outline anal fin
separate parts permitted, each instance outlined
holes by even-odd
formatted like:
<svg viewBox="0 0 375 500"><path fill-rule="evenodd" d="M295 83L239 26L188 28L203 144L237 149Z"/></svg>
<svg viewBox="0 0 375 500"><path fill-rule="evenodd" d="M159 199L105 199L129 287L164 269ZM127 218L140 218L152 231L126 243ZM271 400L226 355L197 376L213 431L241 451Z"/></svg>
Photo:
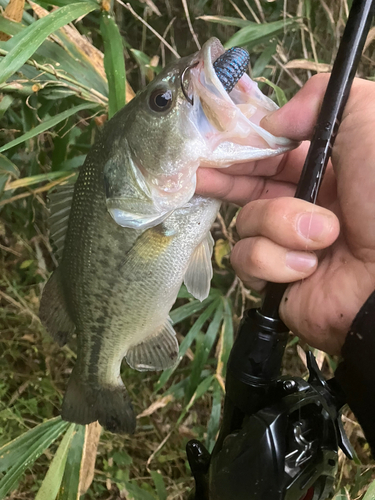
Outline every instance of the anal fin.
<svg viewBox="0 0 375 500"><path fill-rule="evenodd" d="M156 331L142 342L131 347L126 354L126 360L130 367L139 371L154 371L164 370L174 365L177 359L179 347L175 332L168 317L166 322Z"/></svg>
<svg viewBox="0 0 375 500"><path fill-rule="evenodd" d="M53 272L44 288L40 304L39 316L43 324L54 339L60 346L66 344L69 338L75 329L75 325L69 315L59 278L59 268Z"/></svg>
<svg viewBox="0 0 375 500"><path fill-rule="evenodd" d="M214 241L210 232L208 232L205 238L196 248L190 260L188 268L184 277L184 282L188 290L193 296L201 301L205 299L208 296L210 288L210 284L213 274L211 258L214 244Z"/></svg>

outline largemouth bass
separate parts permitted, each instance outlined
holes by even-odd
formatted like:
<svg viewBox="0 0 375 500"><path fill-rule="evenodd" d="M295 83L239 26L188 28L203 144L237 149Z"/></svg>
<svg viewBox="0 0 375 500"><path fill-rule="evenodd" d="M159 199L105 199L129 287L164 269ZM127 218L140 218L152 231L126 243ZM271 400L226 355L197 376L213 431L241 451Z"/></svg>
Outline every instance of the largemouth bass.
<svg viewBox="0 0 375 500"><path fill-rule="evenodd" d="M62 418L82 425L98 420L105 429L119 433L133 433L135 428L135 416L130 399L120 376L120 369L123 358L136 370L163 370L174 365L178 355L178 343L168 315L183 281L192 295L201 300L208 296L212 274L211 258L213 242L209 231L219 209L220 201L194 196L196 171L199 165L221 167L235 163L273 156L296 146L287 139L274 137L259 126L260 118L278 107L260 92L256 84L244 74L228 95L216 74L212 63L225 52L218 39L211 39L194 55L177 61L163 71L124 108L111 119L87 156L74 187L63 187L51 195L51 237L57 249L59 264L46 285L41 299L40 316L48 331L63 346L73 333L77 334L77 360L69 381L62 408Z"/></svg>

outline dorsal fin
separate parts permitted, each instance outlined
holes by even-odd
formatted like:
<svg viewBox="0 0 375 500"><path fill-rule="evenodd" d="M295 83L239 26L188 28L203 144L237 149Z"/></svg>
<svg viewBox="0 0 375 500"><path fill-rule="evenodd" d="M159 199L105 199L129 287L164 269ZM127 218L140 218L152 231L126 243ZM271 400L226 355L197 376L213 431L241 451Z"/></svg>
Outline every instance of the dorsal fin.
<svg viewBox="0 0 375 500"><path fill-rule="evenodd" d="M68 185L60 186L48 195L49 199L49 203L50 215L48 220L50 229L50 237L56 249L55 254L60 261L62 254L67 230L70 211L72 203L74 188L74 184L70 184Z"/></svg>

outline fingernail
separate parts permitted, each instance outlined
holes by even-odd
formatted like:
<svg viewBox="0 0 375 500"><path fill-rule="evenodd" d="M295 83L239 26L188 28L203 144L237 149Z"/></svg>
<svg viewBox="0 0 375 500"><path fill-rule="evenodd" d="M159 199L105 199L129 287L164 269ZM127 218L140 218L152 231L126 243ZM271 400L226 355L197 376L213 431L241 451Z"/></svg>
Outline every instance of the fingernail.
<svg viewBox="0 0 375 500"><path fill-rule="evenodd" d="M301 252L289 251L286 256L286 263L287 267L299 272L303 271L307 271L314 267L316 264L317 257L312 253Z"/></svg>
<svg viewBox="0 0 375 500"><path fill-rule="evenodd" d="M319 240L326 231L328 227L331 223L330 218L326 216L321 214L307 213L302 213L297 222L297 230L304 238L312 240Z"/></svg>

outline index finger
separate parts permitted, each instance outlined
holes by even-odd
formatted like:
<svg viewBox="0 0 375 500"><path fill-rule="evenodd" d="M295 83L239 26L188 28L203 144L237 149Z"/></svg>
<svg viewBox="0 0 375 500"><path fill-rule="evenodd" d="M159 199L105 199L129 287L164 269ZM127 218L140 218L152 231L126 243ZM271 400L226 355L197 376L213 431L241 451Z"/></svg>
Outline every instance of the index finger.
<svg viewBox="0 0 375 500"><path fill-rule="evenodd" d="M255 199L267 199L282 196L293 196L295 191L308 146L307 141L298 148L283 155L254 162L243 163L231 166L225 169L199 168L197 172L197 183L196 192L201 195L216 198L242 206Z"/></svg>

